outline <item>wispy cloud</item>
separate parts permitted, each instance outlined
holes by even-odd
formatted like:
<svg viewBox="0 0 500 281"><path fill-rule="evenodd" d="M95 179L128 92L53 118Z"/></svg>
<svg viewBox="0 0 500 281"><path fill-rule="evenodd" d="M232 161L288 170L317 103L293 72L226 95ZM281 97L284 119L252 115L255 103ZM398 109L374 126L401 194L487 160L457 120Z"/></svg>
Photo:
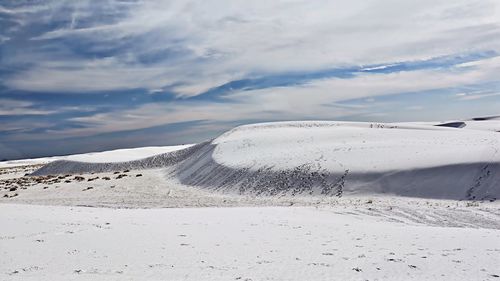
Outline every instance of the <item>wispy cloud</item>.
<svg viewBox="0 0 500 281"><path fill-rule="evenodd" d="M455 96L459 97L459 100L466 101L481 99L487 98L496 97L500 96L500 92L491 92L487 93L460 93Z"/></svg>
<svg viewBox="0 0 500 281"><path fill-rule="evenodd" d="M19 115L45 115L57 112L59 111L54 110L44 110L35 108L33 102L26 101L22 101L10 99L0 99L0 116L4 116L6 115L10 116Z"/></svg>

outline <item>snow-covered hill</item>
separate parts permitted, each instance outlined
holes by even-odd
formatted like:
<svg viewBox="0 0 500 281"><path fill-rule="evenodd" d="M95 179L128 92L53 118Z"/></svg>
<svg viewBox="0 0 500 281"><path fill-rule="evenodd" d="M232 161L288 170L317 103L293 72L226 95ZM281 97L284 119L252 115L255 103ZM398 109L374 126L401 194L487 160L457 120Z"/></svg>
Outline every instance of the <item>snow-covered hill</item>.
<svg viewBox="0 0 500 281"><path fill-rule="evenodd" d="M166 174L186 185L229 193L264 195L317 195L338 196L366 194L391 194L415 197L459 199L495 199L500 197L500 134L487 129L478 131L479 126L436 126L432 124L399 123L393 124L354 122L302 121L298 122L279 122L240 126L211 141L198 144L188 148L135 161L112 163L88 163L63 160L52 162L34 173L36 175L105 172L142 168L164 168ZM482 121L467 121L474 124ZM499 122L489 118L488 122Z"/></svg>

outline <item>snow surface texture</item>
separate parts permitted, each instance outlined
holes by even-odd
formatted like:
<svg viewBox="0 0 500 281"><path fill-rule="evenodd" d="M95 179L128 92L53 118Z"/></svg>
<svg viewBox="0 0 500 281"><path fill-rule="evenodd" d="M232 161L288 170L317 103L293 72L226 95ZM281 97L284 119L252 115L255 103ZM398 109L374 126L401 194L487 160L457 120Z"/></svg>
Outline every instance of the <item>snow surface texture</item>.
<svg viewBox="0 0 500 281"><path fill-rule="evenodd" d="M340 209L300 207L163 209L113 209L99 208L35 206L2 204L0 208L0 252L0 280L7 280L389 280L497 280L500 273L500 233L499 229L439 227L420 224L402 220L396 221Z"/></svg>
<svg viewBox="0 0 500 281"><path fill-rule="evenodd" d="M491 200L500 198L500 134L493 131L406 123L392 124L352 122L306 121L300 122L279 122L240 126L211 141L202 143L180 150L134 161L114 163L87 163L72 161L55 161L36 171L32 175L66 174L119 171L129 169L163 168L168 176L174 177L183 184L227 193L261 195L316 195L337 196L367 194L391 194L414 197L450 199ZM471 123L483 121L467 121Z"/></svg>

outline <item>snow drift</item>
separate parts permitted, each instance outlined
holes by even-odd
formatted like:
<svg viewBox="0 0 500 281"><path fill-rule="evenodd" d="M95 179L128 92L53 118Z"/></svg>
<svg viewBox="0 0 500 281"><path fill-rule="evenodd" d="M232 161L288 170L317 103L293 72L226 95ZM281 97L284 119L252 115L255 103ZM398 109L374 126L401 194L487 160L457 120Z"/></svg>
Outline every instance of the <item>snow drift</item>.
<svg viewBox="0 0 500 281"><path fill-rule="evenodd" d="M338 196L358 194L392 194L417 197L459 199L494 199L500 197L500 162L499 143L500 133L484 130L469 130L461 124L452 124L448 126L434 126L426 124L395 124L348 122L309 121L305 122L280 122L241 126L229 131L215 139L176 151L162 154L140 160L116 163L90 163L61 160L53 162L36 171L33 175L64 174L117 171L131 169L164 168L167 175L187 185L228 193L260 195L311 195Z"/></svg>

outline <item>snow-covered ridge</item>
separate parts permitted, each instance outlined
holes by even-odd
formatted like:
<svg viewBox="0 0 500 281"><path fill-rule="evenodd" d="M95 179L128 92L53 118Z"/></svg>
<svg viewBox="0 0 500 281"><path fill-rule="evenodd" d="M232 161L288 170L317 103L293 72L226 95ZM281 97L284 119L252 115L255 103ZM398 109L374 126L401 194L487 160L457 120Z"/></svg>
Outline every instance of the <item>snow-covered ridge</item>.
<svg viewBox="0 0 500 281"><path fill-rule="evenodd" d="M491 199L500 197L500 152L500 134L495 132L410 123L386 124L380 123L313 121L267 123L241 126L227 132L216 139L181 150L134 161L118 163L86 163L70 161L56 161L35 172L34 175L97 172L143 168L165 168L165 173L186 185L224 192L263 195L314 195L341 196L353 194L391 194L421 197L463 199Z"/></svg>
<svg viewBox="0 0 500 281"><path fill-rule="evenodd" d="M212 143L217 145L213 157L216 162L231 167L240 167L259 168L263 166L272 166L275 170L291 169L305 163L324 168L331 172L342 172L347 169L363 172L394 171L454 164L481 162L495 156L500 139L497 133L460 130L453 128L435 126L352 122L285 122L250 125L238 127L215 139Z"/></svg>
<svg viewBox="0 0 500 281"><path fill-rule="evenodd" d="M63 160L96 163L102 163L123 162L141 159L152 156L186 148L192 146L190 143L185 145L163 146L155 146L134 148L110 150L111 151L95 152L62 156L56 156L39 158L29 159L15 160L0 162L0 168L13 167L17 166L46 164L54 161Z"/></svg>
<svg viewBox="0 0 500 281"><path fill-rule="evenodd" d="M205 143L194 145L190 145L183 149L171 149L171 152L164 153L141 159L131 161L119 162L101 162L97 163L66 160L59 160L49 163L31 174L37 176L41 175L56 174L97 173L135 169L151 169L155 168L168 167L178 163L192 155L194 152L198 151L200 146L204 146Z"/></svg>

